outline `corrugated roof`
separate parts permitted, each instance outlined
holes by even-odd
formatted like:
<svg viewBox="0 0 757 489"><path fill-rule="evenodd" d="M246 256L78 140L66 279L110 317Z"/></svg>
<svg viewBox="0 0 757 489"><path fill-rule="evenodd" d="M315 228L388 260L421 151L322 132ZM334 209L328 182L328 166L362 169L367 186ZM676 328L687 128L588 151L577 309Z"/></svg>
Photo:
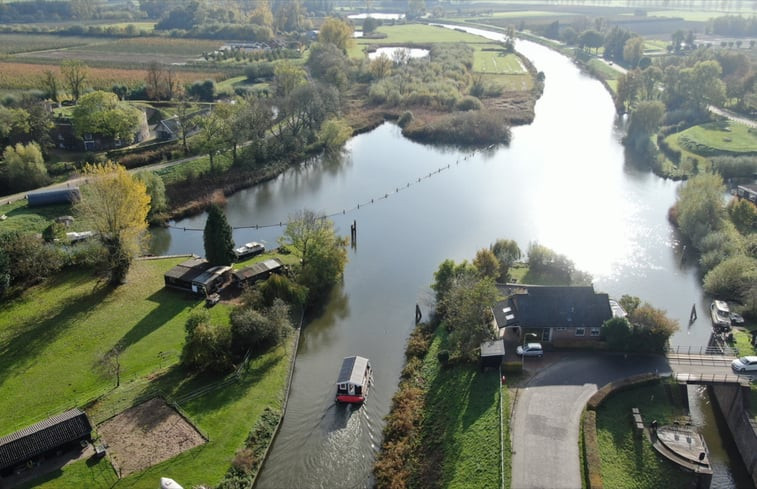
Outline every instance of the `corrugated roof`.
<svg viewBox="0 0 757 489"><path fill-rule="evenodd" d="M211 266L204 258L192 258L175 266L165 273L165 276L168 277L187 282L191 282L195 278L207 270Z"/></svg>
<svg viewBox="0 0 757 489"><path fill-rule="evenodd" d="M78 409L72 409L0 438L0 471L9 468L70 442L89 436L92 429L91 425L85 413Z"/></svg>
<svg viewBox="0 0 757 489"><path fill-rule="evenodd" d="M366 358L358 356L353 356L351 357L345 357L341 366L338 378L337 383L350 383L356 385L362 385L366 370L368 366L369 360Z"/></svg>
<svg viewBox="0 0 757 489"><path fill-rule="evenodd" d="M240 270L233 272L233 275L239 280L248 280L260 274L266 274L279 268L284 264L278 259L272 258L246 267Z"/></svg>

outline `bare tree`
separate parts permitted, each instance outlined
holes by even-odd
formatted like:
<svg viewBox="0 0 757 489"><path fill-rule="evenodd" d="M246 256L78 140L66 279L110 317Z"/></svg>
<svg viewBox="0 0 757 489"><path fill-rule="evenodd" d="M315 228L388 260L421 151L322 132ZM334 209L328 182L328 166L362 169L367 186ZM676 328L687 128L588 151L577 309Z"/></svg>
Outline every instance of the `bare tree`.
<svg viewBox="0 0 757 489"><path fill-rule="evenodd" d="M87 78L87 66L83 61L76 59L69 59L63 61L61 64L61 71L65 80L67 88L70 90L75 102L78 100L84 89Z"/></svg>
<svg viewBox="0 0 757 489"><path fill-rule="evenodd" d="M105 377L115 376L116 388L120 386L120 376L121 370L120 355L125 349L124 345L120 342L111 349L100 356L97 361L97 366Z"/></svg>

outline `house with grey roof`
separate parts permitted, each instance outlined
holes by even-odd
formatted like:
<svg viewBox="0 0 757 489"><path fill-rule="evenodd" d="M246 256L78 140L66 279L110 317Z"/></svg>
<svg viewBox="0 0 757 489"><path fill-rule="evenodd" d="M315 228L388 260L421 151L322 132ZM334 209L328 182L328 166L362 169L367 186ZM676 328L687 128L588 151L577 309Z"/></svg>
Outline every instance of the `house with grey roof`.
<svg viewBox="0 0 757 489"><path fill-rule="evenodd" d="M596 293L592 286L536 286L524 285L517 288L506 300L498 302L492 308L495 323L500 332L504 328L512 328L516 334L533 333L543 342L552 342L563 339L599 339L602 324L613 316L609 296L604 293Z"/></svg>

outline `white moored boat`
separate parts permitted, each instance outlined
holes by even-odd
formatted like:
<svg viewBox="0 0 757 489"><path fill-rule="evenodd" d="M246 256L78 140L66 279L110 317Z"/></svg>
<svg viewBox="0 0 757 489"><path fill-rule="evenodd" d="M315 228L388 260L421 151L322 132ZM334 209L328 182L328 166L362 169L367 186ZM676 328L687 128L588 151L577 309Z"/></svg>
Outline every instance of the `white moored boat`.
<svg viewBox="0 0 757 489"><path fill-rule="evenodd" d="M351 403L360 403L365 402L372 379L372 375L370 363L368 359L360 356L353 356L344 358L337 381L336 401L340 402Z"/></svg>
<svg viewBox="0 0 757 489"><path fill-rule="evenodd" d="M255 256L264 252L265 248L263 244L256 242L250 242L242 246L234 249L234 253L236 256L237 260L241 260L249 258Z"/></svg>

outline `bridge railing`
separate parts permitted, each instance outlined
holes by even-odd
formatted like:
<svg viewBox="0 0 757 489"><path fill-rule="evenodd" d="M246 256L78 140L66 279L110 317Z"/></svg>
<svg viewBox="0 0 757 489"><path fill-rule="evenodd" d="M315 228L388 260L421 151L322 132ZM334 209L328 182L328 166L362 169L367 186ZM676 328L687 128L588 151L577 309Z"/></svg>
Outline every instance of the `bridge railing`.
<svg viewBox="0 0 757 489"><path fill-rule="evenodd" d="M704 355L727 356L733 357L738 356L738 350L732 347L726 345L710 346L683 346L676 345L670 346L666 349L666 354L687 355Z"/></svg>
<svg viewBox="0 0 757 489"><path fill-rule="evenodd" d="M736 383L740 384L749 383L753 380L749 375L729 374L700 374L680 373L673 376L677 382L683 382L691 384L703 384L724 383L728 383L732 384Z"/></svg>

